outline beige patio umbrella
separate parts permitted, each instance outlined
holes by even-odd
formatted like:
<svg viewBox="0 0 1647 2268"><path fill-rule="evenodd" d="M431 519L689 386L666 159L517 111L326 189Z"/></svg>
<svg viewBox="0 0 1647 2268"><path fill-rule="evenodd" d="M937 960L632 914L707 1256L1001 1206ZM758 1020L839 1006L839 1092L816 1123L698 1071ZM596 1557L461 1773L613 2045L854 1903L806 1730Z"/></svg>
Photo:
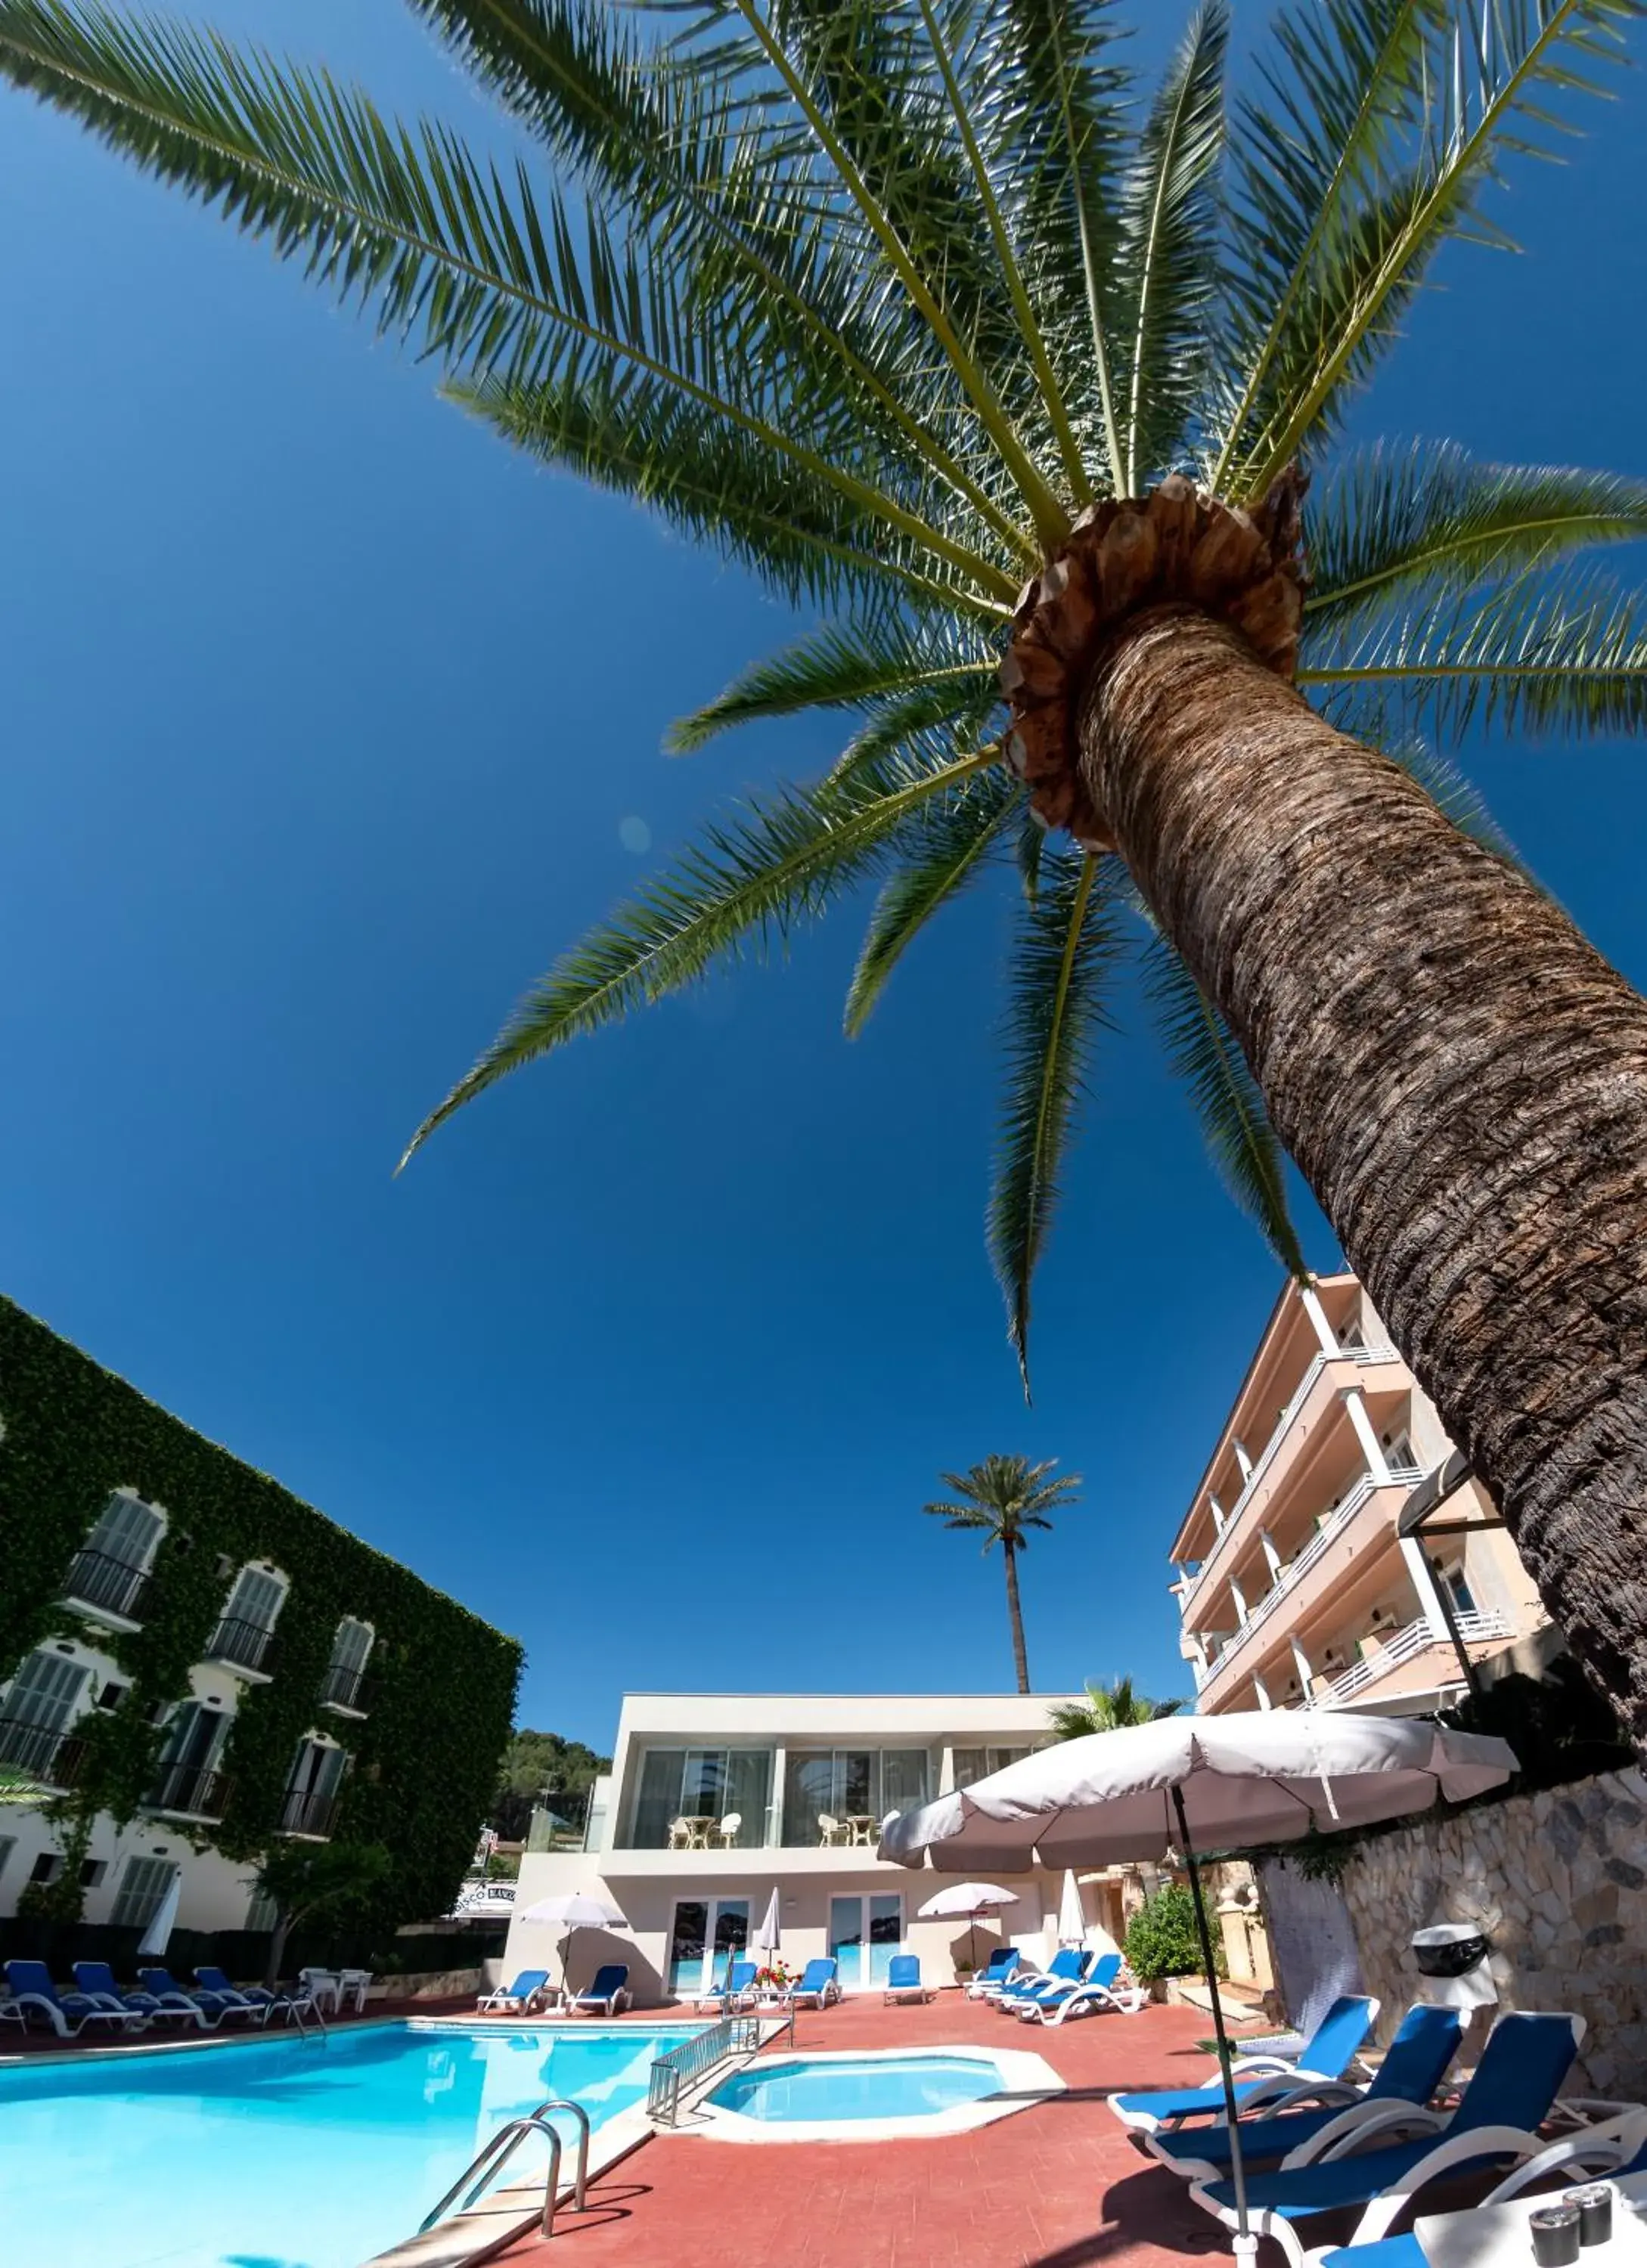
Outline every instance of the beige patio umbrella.
<svg viewBox="0 0 1647 2268"><path fill-rule="evenodd" d="M1248 2226L1240 2130L1227 2036L1198 1867L1198 1852L1235 1851L1296 1839L1311 1832L1369 1824L1427 1809L1437 1800L1461 1801L1502 1784L1516 1768L1516 1756L1503 1741L1442 1729L1426 1719L1354 1716L1343 1712L1274 1710L1167 1719L1061 1742L884 1825L878 1855L912 1868L929 1862L946 1872L984 1859L1011 1873L1041 1865L1083 1866L1180 1857L1188 1872L1215 2032L1230 2136L1237 2216L1237 2257L1250 2264L1258 2244Z"/></svg>

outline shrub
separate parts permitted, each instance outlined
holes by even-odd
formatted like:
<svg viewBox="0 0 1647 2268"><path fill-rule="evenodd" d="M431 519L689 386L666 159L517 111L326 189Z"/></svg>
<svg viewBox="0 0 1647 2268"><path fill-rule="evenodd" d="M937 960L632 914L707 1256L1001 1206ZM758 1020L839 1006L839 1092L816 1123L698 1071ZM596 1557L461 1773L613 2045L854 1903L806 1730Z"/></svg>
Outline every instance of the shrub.
<svg viewBox="0 0 1647 2268"><path fill-rule="evenodd" d="M1141 1982L1202 1972L1204 1967L1192 1896L1187 1886L1169 1884L1149 1897L1133 1917L1127 1931L1125 1950L1129 1967ZM1224 1965L1216 1930L1211 1933L1218 1972L1222 1975Z"/></svg>

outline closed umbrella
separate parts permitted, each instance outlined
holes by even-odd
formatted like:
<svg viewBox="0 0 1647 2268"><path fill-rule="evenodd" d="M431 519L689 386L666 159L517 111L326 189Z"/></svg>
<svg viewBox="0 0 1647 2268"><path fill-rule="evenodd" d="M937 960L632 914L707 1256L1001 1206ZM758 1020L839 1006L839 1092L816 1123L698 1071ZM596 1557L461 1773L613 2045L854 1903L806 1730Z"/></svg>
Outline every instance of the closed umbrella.
<svg viewBox="0 0 1647 2268"><path fill-rule="evenodd" d="M917 1911L921 1918L965 1918L971 1924L971 1955L976 1968L976 1919L1018 1902L1017 1894L997 1885L971 1881L955 1885L936 1894ZM883 1833L891 1828L890 1818L883 1829Z"/></svg>
<svg viewBox="0 0 1647 2268"><path fill-rule="evenodd" d="M1503 1782L1517 1766L1513 1752L1498 1739L1442 1730L1428 1720L1278 1710L1163 1719L1061 1742L885 1825L879 1855L914 1868L929 1860L945 1870L992 1858L1008 1872L1040 1864L1075 1866L1157 1860L1179 1852L1188 1873L1212 2007L1230 2139L1239 2255L1250 2261L1257 2246L1248 2227L1240 2133L1228 2044L1196 1854L1296 1839L1312 1831L1365 1825L1476 1795Z"/></svg>
<svg viewBox="0 0 1647 2268"><path fill-rule="evenodd" d="M587 1893L576 1892L556 1895L538 1901L525 1910L519 1918L528 1922L558 1925L567 1928L569 1933L563 1958L563 1990L570 1990L572 1943L580 1927L627 1926L623 1915L608 1903Z"/></svg>
<svg viewBox="0 0 1647 2268"><path fill-rule="evenodd" d="M1079 1889L1074 1868L1066 1868L1061 1896L1059 1925L1059 1939L1060 1945L1081 1946L1086 1941L1087 1926Z"/></svg>
<svg viewBox="0 0 1647 2268"><path fill-rule="evenodd" d="M779 1889L774 1886L764 1917L752 1940L753 1949L766 1956L766 1965L771 1967L772 1957L781 1949L781 1931Z"/></svg>
<svg viewBox="0 0 1647 2268"><path fill-rule="evenodd" d="M139 1955L157 1959L164 1958L168 1948L170 1936L176 1923L181 1897L181 1868L174 1867L160 1904L146 1927L138 1947Z"/></svg>

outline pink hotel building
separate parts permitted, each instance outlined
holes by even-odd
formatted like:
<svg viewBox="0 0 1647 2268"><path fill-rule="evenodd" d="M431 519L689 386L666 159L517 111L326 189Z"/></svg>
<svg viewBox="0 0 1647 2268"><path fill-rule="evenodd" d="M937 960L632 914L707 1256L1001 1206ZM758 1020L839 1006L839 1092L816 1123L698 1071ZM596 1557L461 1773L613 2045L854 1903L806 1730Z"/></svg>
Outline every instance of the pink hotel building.
<svg viewBox="0 0 1647 2268"><path fill-rule="evenodd" d="M1287 1288L1278 1300L1171 1549L1184 1654L1191 1665L1200 1712L1292 1705L1414 1713L1451 1702L1466 1689L1466 1665L1532 1667L1555 1650L1555 1636L1510 1540L1473 1479L1449 1491L1420 1534L1401 1533L1402 1516L1421 1484L1456 1455L1432 1406L1393 1348L1358 1278L1346 1273Z"/></svg>

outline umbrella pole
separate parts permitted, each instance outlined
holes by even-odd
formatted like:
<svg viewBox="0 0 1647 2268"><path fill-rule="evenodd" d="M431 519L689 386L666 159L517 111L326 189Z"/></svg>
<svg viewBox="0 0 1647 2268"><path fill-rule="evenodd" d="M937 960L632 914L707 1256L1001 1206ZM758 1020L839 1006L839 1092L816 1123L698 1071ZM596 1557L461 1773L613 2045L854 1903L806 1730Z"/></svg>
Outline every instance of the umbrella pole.
<svg viewBox="0 0 1647 2268"><path fill-rule="evenodd" d="M1179 1840L1188 1872L1198 1933L1207 1976L1230 2142L1232 2178L1238 2225L1233 2248L1238 2261L1251 2262L1256 2256L1257 2241L1249 2229L1242 2145L1230 2056L1215 1971L1215 1964L1196 1857L1191 1839L1180 1788L1175 1785L1172 1793Z"/></svg>

